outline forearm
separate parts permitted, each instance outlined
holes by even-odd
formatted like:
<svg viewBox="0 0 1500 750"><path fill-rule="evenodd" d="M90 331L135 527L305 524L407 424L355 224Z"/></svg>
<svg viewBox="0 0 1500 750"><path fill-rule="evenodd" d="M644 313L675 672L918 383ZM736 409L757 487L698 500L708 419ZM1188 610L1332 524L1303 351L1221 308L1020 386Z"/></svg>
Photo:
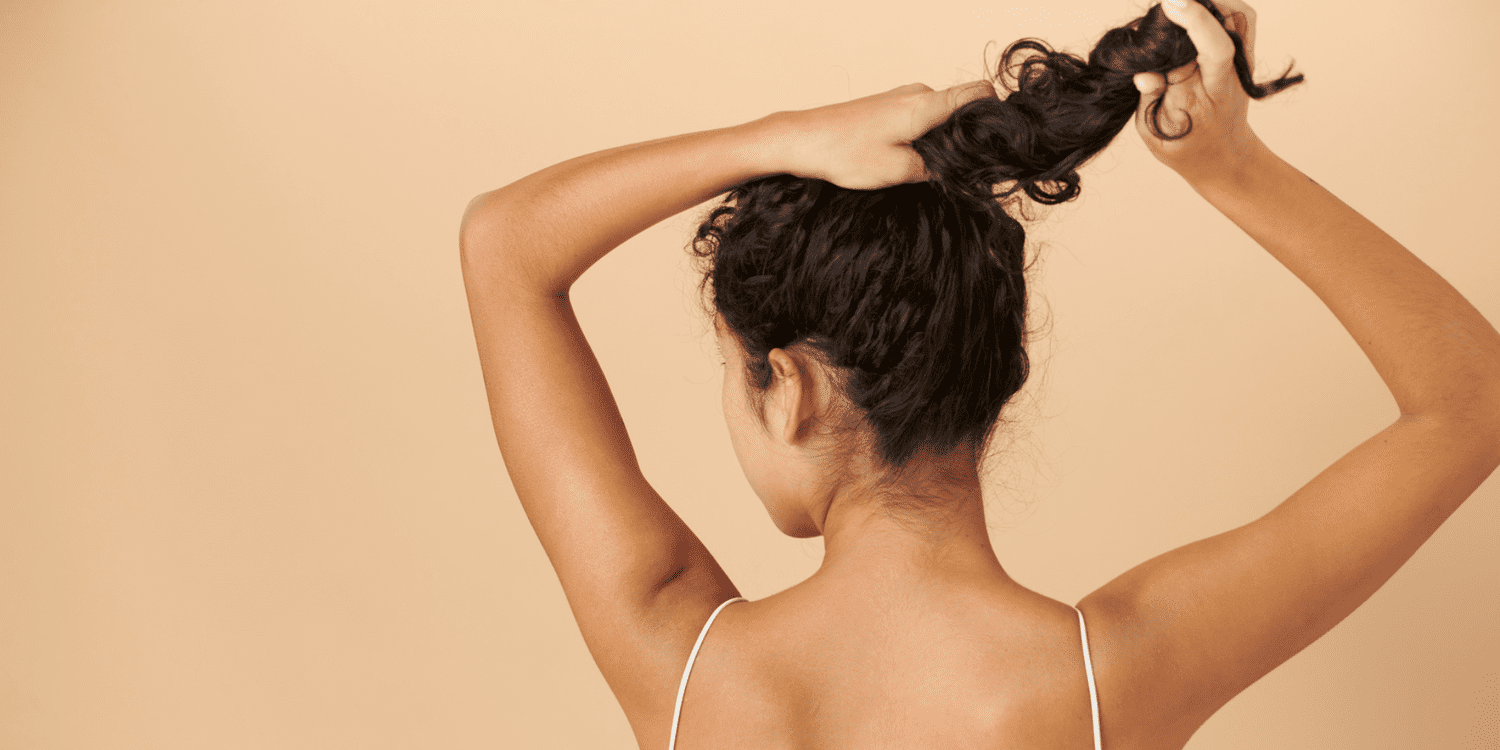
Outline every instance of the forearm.
<svg viewBox="0 0 1500 750"><path fill-rule="evenodd" d="M1402 414L1500 420L1500 333L1449 283L1374 224L1257 142L1253 157L1230 179L1193 183L1196 190L1259 243L1303 282L1326 304L1367 355L1393 395Z"/></svg>
<svg viewBox="0 0 1500 750"><path fill-rule="evenodd" d="M474 199L465 213L460 243L465 263L482 263L515 282L547 294L561 295L589 267L610 250L651 225L709 199L748 179L784 171L787 136L776 114L744 125L671 137L607 150L565 161Z"/></svg>

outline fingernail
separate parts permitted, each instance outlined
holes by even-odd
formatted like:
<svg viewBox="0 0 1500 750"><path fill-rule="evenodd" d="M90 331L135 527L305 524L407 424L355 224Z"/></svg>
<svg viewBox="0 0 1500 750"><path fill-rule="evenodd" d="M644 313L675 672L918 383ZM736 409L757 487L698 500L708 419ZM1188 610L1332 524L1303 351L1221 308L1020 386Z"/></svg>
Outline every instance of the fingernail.
<svg viewBox="0 0 1500 750"><path fill-rule="evenodd" d="M1175 10L1184 10L1187 4L1187 0L1164 0L1164 5L1169 6Z"/></svg>

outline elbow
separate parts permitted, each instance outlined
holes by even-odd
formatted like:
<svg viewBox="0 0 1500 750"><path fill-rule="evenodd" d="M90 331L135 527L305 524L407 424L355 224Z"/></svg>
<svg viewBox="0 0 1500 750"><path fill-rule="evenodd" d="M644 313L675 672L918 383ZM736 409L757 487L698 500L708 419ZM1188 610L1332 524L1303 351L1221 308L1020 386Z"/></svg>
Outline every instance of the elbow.
<svg viewBox="0 0 1500 750"><path fill-rule="evenodd" d="M522 264L513 249L518 245L514 238L518 229L510 218L510 210L505 200L493 191L478 195L467 204L461 221L459 235L460 262L466 278L483 279L491 281L515 281L519 278L518 270Z"/></svg>
<svg viewBox="0 0 1500 750"><path fill-rule="evenodd" d="M488 201L493 191L477 195L469 201L464 210L461 220L461 227L466 226L473 216L477 214Z"/></svg>
<svg viewBox="0 0 1500 750"><path fill-rule="evenodd" d="M510 210L505 201L492 192L479 195L469 202L462 218L459 235L460 263L466 287L485 289L489 293L512 297L546 288L522 250L526 243L517 241L517 234L521 230L511 218Z"/></svg>
<svg viewBox="0 0 1500 750"><path fill-rule="evenodd" d="M499 202L494 199L494 191L478 194L467 204L461 218L459 233L459 246L461 262L467 267L471 261L486 254L492 254L498 250L499 240L503 235L501 228L503 222Z"/></svg>

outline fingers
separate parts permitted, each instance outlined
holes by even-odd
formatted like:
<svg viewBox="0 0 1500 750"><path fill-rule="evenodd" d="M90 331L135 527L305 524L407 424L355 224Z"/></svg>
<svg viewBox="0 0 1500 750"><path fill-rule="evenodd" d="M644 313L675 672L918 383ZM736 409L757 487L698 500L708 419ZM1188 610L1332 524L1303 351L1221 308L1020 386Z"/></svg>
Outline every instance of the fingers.
<svg viewBox="0 0 1500 750"><path fill-rule="evenodd" d="M1254 68L1254 51L1256 35L1257 17L1256 10L1242 0L1215 0L1215 3L1226 16L1226 24L1233 28L1243 41L1247 59L1252 69Z"/></svg>
<svg viewBox="0 0 1500 750"><path fill-rule="evenodd" d="M978 80L955 86L945 90L951 104L950 112L954 111L971 102L983 98L993 98L997 96L994 86L989 80Z"/></svg>
<svg viewBox="0 0 1500 750"><path fill-rule="evenodd" d="M1165 75L1168 85L1174 85L1179 84L1187 81L1196 75L1200 69L1199 63L1196 60L1169 71Z"/></svg>
<svg viewBox="0 0 1500 750"><path fill-rule="evenodd" d="M995 98L997 94L992 84L985 80L978 80L937 91L928 90L927 94L922 97L913 113L913 138L921 135L947 120L956 110L973 101L983 98Z"/></svg>
<svg viewBox="0 0 1500 750"><path fill-rule="evenodd" d="M1140 125L1145 128L1145 123L1149 122L1148 108L1159 99L1163 98L1168 93L1169 78L1159 73L1144 72L1135 75L1133 81L1141 96L1137 117ZM1182 125L1181 119L1176 113L1173 106L1166 106L1170 100L1164 102L1159 117L1159 122L1170 132L1176 132Z"/></svg>
<svg viewBox="0 0 1500 750"><path fill-rule="evenodd" d="M923 182L931 179L931 175L927 172L924 161L916 152L908 148L905 157L905 173L899 183Z"/></svg>
<svg viewBox="0 0 1500 750"><path fill-rule="evenodd" d="M1197 60L1203 77L1204 87L1211 96L1224 92L1226 86L1239 86L1233 67L1234 45L1227 32L1204 6L1195 0L1166 0L1161 4L1168 18L1185 29L1198 52Z"/></svg>
<svg viewBox="0 0 1500 750"><path fill-rule="evenodd" d="M1242 40L1248 65L1253 74L1255 64L1254 53L1254 22L1241 13L1235 13L1226 17L1226 27L1232 29Z"/></svg>
<svg viewBox="0 0 1500 750"><path fill-rule="evenodd" d="M1143 72L1135 75L1133 81L1136 87L1142 96L1142 106L1146 105L1152 100L1158 98L1167 86L1166 77L1158 73Z"/></svg>

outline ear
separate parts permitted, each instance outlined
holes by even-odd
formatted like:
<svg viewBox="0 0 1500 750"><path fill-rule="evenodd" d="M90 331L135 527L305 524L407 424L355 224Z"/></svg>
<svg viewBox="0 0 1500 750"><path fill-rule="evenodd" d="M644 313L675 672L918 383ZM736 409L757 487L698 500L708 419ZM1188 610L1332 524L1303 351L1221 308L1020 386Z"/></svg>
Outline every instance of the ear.
<svg viewBox="0 0 1500 750"><path fill-rule="evenodd" d="M779 348L770 350L767 357L773 372L772 392L766 403L767 425L773 436L790 446L796 447L807 438L812 419L816 416L818 400L814 381L801 359Z"/></svg>

